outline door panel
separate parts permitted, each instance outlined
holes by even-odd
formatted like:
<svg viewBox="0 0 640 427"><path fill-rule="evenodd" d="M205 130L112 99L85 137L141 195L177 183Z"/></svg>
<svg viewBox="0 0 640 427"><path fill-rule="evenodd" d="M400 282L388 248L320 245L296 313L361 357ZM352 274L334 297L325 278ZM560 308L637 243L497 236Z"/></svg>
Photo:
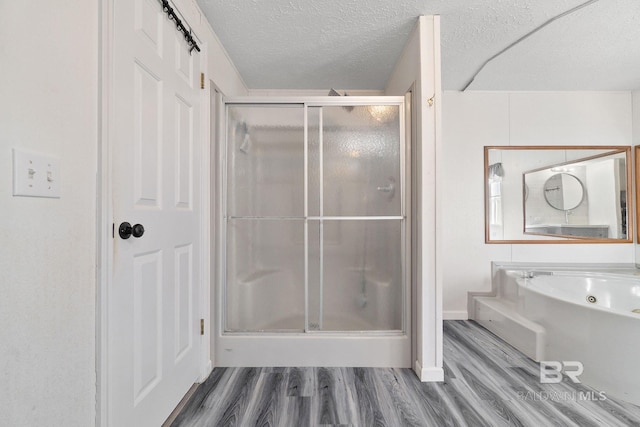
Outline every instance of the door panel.
<svg viewBox="0 0 640 427"><path fill-rule="evenodd" d="M134 146L134 153L136 161L133 176L136 194L135 198L137 206L152 206L160 209L161 202L159 192L161 187L162 171L162 110L163 100L162 81L143 68L139 63L134 63L134 101L133 122L135 127L133 136Z"/></svg>
<svg viewBox="0 0 640 427"><path fill-rule="evenodd" d="M201 55L196 52L191 57L187 44L155 0L113 0L112 83L110 98L110 146L111 150L114 233L112 279L108 292L108 358L107 377L108 399L108 424L112 426L158 426L162 423L199 376L200 345L199 318L201 247L200 189L201 173L195 154L201 151L199 128L200 106L199 79ZM145 226L141 237L119 238L118 225L124 221Z"/></svg>
<svg viewBox="0 0 640 427"><path fill-rule="evenodd" d="M184 43L180 40L176 39L174 44L175 58L175 65L177 73L187 85L189 88L193 88L193 81L191 77L193 74L193 57L188 50L184 48Z"/></svg>
<svg viewBox="0 0 640 427"><path fill-rule="evenodd" d="M155 50L160 58L163 52L162 37L164 15L154 0L135 0L135 21L134 25L135 31L141 33L140 39L150 44L150 50Z"/></svg>
<svg viewBox="0 0 640 427"><path fill-rule="evenodd" d="M175 270L175 286L174 299L175 321L175 334L174 339L175 345L174 362L179 362L182 357L186 355L193 345L192 322L195 316L193 302L194 285L193 280L193 245L189 244L174 248Z"/></svg>
<svg viewBox="0 0 640 427"><path fill-rule="evenodd" d="M175 129L175 154L174 158L176 196L175 199L175 207L183 209L191 210L192 192L193 183L192 178L193 170L193 106L179 96L175 97Z"/></svg>
<svg viewBox="0 0 640 427"><path fill-rule="evenodd" d="M163 270L162 261L162 251L158 251L134 256L133 265L133 292L134 296L133 311L134 346L133 351L134 375L134 400L136 405L153 390L161 380L162 372L162 274Z"/></svg>

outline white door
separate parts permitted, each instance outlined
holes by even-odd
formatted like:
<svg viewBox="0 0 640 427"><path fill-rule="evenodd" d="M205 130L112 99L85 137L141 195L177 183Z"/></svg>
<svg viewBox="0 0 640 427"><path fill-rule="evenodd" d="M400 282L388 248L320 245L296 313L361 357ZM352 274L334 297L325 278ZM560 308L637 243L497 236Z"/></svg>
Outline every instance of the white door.
<svg viewBox="0 0 640 427"><path fill-rule="evenodd" d="M112 75L110 105L110 135L114 229L112 278L108 291L108 375L108 425L113 426L160 426L198 377L200 348L199 277L201 258L200 178L199 93L200 53L190 55L187 43L164 12L158 0L113 0ZM123 221L144 226L144 235L125 239L119 236L119 227Z"/></svg>

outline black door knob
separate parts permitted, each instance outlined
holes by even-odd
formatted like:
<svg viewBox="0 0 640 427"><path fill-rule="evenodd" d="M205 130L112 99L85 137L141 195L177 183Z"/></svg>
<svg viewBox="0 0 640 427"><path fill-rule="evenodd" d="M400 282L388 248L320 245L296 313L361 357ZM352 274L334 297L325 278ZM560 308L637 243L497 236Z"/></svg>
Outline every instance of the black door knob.
<svg viewBox="0 0 640 427"><path fill-rule="evenodd" d="M123 239L128 239L132 235L136 238L141 237L144 233L144 227L140 224L136 224L133 226L128 222L122 222L119 227L119 236Z"/></svg>
<svg viewBox="0 0 640 427"><path fill-rule="evenodd" d="M145 230L142 224L136 224L133 226L132 233L133 237L138 238L142 236L144 234Z"/></svg>

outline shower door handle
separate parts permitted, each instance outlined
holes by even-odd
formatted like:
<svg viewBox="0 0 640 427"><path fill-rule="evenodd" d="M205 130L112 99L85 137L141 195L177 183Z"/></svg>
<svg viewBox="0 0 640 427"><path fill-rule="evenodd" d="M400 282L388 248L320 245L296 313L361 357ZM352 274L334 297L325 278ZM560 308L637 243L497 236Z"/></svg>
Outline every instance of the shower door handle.
<svg viewBox="0 0 640 427"><path fill-rule="evenodd" d="M396 187L392 184L387 185L389 186L381 187L382 186L377 187L377 191L383 192L386 193L393 192L395 188Z"/></svg>
<svg viewBox="0 0 640 427"><path fill-rule="evenodd" d="M383 193L387 193L388 194L388 198L391 199L394 197L395 191L395 179L391 177L390 176L388 180L389 182L387 186L378 186L376 190Z"/></svg>

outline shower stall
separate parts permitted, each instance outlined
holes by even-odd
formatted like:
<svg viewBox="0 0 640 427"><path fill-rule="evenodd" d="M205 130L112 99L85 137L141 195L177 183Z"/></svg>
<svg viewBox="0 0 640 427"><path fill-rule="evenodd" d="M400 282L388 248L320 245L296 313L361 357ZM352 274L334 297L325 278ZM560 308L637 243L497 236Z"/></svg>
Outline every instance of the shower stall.
<svg viewBox="0 0 640 427"><path fill-rule="evenodd" d="M219 162L222 193L219 199L219 220L217 328L214 349L217 366L384 366L409 367L411 350L410 325L409 252L410 246L408 180L405 104L404 97L316 97L301 99L240 98L225 100L226 126Z"/></svg>

